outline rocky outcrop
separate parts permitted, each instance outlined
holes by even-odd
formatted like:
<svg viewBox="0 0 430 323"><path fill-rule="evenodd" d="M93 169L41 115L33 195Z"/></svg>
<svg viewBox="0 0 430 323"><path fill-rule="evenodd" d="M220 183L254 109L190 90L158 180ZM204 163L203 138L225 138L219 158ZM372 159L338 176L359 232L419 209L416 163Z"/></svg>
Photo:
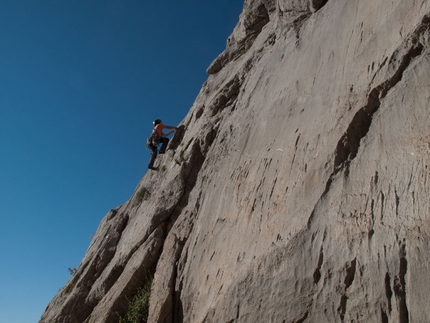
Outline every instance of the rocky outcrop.
<svg viewBox="0 0 430 323"><path fill-rule="evenodd" d="M153 277L148 322L429 322L430 277L428 273L430 234L429 166L430 162L429 98L430 62L430 3L424 0L372 0L353 1L247 0L237 25L227 42L226 50L208 67L209 76L165 155L159 156L160 171L146 173L128 202L107 214L101 223L82 262L71 279L47 307L40 322L118 322L118 316L124 314L128 302L148 277Z"/></svg>

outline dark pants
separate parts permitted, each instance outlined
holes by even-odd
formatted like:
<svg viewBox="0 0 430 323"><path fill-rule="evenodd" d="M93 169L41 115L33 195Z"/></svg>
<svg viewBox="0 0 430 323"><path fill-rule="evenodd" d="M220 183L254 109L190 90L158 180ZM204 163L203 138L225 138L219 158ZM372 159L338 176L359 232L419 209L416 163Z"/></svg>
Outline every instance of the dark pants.
<svg viewBox="0 0 430 323"><path fill-rule="evenodd" d="M164 154L166 150L167 146L169 142L169 138L165 137L161 137L160 140L160 141L162 144L162 145L159 151L160 154Z"/></svg>
<svg viewBox="0 0 430 323"><path fill-rule="evenodd" d="M151 157L150 161L148 165L149 168L153 167L153 165L158 154L158 148L157 146L153 146L152 150ZM161 137L160 139L160 143L162 143L162 145L159 151L160 154L164 154L166 150L169 140L167 137Z"/></svg>

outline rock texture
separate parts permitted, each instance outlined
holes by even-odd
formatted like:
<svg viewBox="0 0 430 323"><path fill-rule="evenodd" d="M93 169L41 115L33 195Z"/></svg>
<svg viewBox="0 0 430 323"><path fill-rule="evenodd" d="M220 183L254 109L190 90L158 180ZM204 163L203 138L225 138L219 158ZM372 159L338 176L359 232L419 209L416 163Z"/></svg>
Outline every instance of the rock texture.
<svg viewBox="0 0 430 323"><path fill-rule="evenodd" d="M166 168L145 174L130 201L105 215L76 273L47 307L40 322L118 322L118 315L123 315L128 302L146 278L154 275L151 292L149 322L280 322L430 322L430 197L430 109L430 2L425 0L367 0L353 1L325 0L246 0L239 22L228 40L226 50L208 67L209 76L170 146L170 150L157 161Z"/></svg>

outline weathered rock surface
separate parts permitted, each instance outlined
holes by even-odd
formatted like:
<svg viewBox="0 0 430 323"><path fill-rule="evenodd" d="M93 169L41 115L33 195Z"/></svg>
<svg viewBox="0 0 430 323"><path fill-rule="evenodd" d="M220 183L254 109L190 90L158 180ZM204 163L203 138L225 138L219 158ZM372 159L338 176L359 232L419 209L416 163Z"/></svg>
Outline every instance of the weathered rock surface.
<svg viewBox="0 0 430 323"><path fill-rule="evenodd" d="M166 154L157 161L167 169L146 174L127 203L106 215L76 273L47 307L40 322L118 322L118 314L124 314L127 303L148 275L154 275L150 304L149 322L430 322L430 200L429 196L430 134L429 102L430 98L430 2L423 0L367 0L355 1L247 0L237 26L227 42L227 48L208 68L209 77Z"/></svg>

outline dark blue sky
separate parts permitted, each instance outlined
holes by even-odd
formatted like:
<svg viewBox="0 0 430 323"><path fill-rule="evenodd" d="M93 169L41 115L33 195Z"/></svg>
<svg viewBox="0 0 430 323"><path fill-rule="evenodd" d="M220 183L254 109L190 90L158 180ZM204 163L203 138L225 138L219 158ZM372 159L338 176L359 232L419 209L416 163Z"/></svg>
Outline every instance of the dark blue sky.
<svg viewBox="0 0 430 323"><path fill-rule="evenodd" d="M0 287L1 320L10 323L36 323L48 303L70 277L68 269L78 266L102 217L109 211L127 200L146 171L149 155L144 143L152 128L152 119L161 118L167 125L177 125L185 117L207 76L204 70L225 48L226 41L238 21L243 5L243 0L191 0L179 1L109 0L103 1L3 0L0 9L0 241L1 250Z"/></svg>

